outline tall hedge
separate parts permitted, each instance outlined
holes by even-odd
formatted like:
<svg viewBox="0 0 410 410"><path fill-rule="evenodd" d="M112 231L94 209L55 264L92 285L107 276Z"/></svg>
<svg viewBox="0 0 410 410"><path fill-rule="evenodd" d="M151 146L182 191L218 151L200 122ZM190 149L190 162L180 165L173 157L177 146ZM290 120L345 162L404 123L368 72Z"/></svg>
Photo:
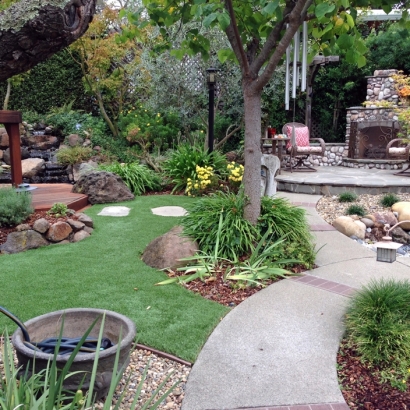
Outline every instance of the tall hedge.
<svg viewBox="0 0 410 410"><path fill-rule="evenodd" d="M35 111L41 114L45 114L53 107L60 107L70 102L75 99L73 109L82 109L87 111L91 111L91 102L90 97L86 96L83 88L81 68L74 62L67 50L63 50L54 55L48 60L39 64L29 71L24 80L18 85L12 88L8 109L15 110L26 110ZM0 84L0 110L3 104L7 85L5 81Z"/></svg>

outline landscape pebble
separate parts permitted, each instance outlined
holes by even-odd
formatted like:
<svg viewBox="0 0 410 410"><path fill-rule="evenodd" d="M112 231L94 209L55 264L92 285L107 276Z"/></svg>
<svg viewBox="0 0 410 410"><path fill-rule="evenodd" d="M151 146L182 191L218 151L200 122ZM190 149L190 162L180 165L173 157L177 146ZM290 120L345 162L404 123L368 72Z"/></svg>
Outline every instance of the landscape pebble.
<svg viewBox="0 0 410 410"><path fill-rule="evenodd" d="M173 410L180 409L184 396L186 383L191 367L180 363L160 356L148 350L142 349L136 349L132 354L130 358L130 363L125 372L116 390L112 404L115 406L125 388L125 394L120 407L121 410L129 410L135 397L135 393L141 380L145 367L149 366L145 381L143 385L138 403L135 409L140 409L169 374L169 378L154 400L151 404L155 403L158 398L177 382L178 384L170 395L162 401L158 408L162 410ZM0 348L0 375L4 375L3 363ZM103 399L96 404L95 409L103 409L104 401ZM126 383L128 379L128 388Z"/></svg>
<svg viewBox="0 0 410 410"><path fill-rule="evenodd" d="M392 210L389 208L385 208L379 203L385 194L372 195L368 194L363 195L359 195L354 202L339 202L339 197L335 195L331 196L325 196L320 199L317 204L316 209L320 216L327 222L332 225L334 220L340 216L346 215L346 210L350 205L355 204L363 206L368 214L372 214L376 212L384 213ZM402 246L397 252L398 256L410 257L410 246ZM410 193L404 193L402 194L394 194L402 201L410 202ZM361 244L375 251L376 251L374 244L361 241Z"/></svg>

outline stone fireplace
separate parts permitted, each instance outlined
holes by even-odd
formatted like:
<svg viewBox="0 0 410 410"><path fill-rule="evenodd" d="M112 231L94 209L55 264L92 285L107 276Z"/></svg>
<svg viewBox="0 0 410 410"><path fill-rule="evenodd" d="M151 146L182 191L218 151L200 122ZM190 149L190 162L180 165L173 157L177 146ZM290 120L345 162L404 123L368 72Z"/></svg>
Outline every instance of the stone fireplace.
<svg viewBox="0 0 410 410"><path fill-rule="evenodd" d="M376 70L373 76L367 78L367 95L366 99L370 104L366 107L360 106L347 109L346 143L342 165L350 167L392 169L400 169L405 160L392 160L386 158L386 146L391 140L396 138L399 131L398 115L401 108L397 106L399 98L397 94L392 75L396 74L398 70ZM371 103L376 101L381 102L385 101L393 105L393 107L382 107Z"/></svg>

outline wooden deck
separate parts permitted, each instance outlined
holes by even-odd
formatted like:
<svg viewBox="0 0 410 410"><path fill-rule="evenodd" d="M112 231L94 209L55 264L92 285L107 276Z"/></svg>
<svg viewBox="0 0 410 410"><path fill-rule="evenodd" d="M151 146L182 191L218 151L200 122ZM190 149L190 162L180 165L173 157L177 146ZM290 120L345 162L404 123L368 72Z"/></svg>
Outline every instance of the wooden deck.
<svg viewBox="0 0 410 410"><path fill-rule="evenodd" d="M32 191L32 206L37 211L50 209L54 203L59 202L66 204L68 208L78 211L84 208L88 205L88 196L83 194L73 193L71 192L72 186L71 184L31 184L32 187L36 187L38 188Z"/></svg>

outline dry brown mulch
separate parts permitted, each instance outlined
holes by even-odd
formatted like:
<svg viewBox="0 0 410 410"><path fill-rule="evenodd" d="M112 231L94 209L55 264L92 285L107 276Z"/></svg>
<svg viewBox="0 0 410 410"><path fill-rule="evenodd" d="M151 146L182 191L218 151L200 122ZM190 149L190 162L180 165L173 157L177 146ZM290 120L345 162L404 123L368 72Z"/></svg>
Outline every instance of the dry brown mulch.
<svg viewBox="0 0 410 410"><path fill-rule="evenodd" d="M378 373L379 369L375 367L371 367L361 362L358 354L354 348L349 346L345 339L341 344L337 357L338 371L338 375L343 395L346 402L352 410L357 410L361 409L368 410L410 410L410 383L407 381L407 390L403 392L391 386L390 383L381 383Z"/></svg>

